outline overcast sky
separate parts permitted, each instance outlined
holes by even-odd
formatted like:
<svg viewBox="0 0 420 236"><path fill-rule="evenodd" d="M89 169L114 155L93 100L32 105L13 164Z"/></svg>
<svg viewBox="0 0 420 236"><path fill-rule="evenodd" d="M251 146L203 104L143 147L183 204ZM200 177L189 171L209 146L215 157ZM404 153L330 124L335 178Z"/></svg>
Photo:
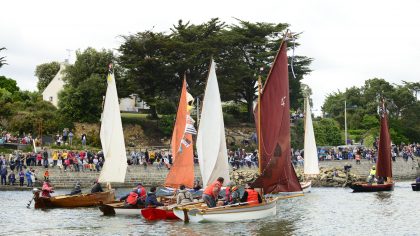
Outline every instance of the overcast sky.
<svg viewBox="0 0 420 236"><path fill-rule="evenodd" d="M77 0L67 1L51 0L33 1L5 0L1 2L0 25L0 47L6 47L8 51L2 51L0 55L5 56L8 64L0 69L0 74L15 79L21 89L36 90L37 79L34 75L36 65L53 61L64 61L68 56L66 49L71 49L71 62L75 59L74 51L88 47L112 49L118 48L122 40L118 36L146 30L167 31L180 19L197 24L205 22L212 18L217 17L228 23L236 23L233 17L253 22L290 23L292 32L303 32L299 41L301 45L294 53L313 58L312 71L303 81L313 89L314 112L319 114L321 106L327 94L339 89L343 91L347 87L356 86L360 87L366 79L377 77L383 78L392 83L400 84L402 80L414 82L420 81L420 5L420 1L355 0L351 1L323 0L308 1L290 0L255 1L223 0L204 1L194 0L181 1L161 0L139 1Z"/></svg>

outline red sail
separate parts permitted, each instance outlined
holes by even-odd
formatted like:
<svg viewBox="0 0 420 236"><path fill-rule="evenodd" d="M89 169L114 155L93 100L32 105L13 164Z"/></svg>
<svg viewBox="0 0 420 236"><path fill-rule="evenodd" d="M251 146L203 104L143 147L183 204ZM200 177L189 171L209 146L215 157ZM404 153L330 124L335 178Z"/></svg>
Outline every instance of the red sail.
<svg viewBox="0 0 420 236"><path fill-rule="evenodd" d="M290 128L290 111L288 71L287 46L285 42L283 42L277 55L268 77L261 95L260 102L261 112L260 114L261 122L258 122L258 105L254 112L256 123L257 131L261 123L260 137L257 138L260 143L260 154L261 175L253 184L254 187L262 187L265 193L291 192L302 191L301 187L291 161Z"/></svg>
<svg viewBox="0 0 420 236"><path fill-rule="evenodd" d="M377 169L376 174L377 176L386 177L392 177L392 171L391 148L391 144L389 130L388 125L387 112L385 106L383 101L381 106L380 111L381 126L379 143L378 148L378 152Z"/></svg>
<svg viewBox="0 0 420 236"><path fill-rule="evenodd" d="M187 97L186 83L185 79L184 79L175 123L171 143L172 154L174 160L173 165L170 170L166 178L165 186L169 187L178 188L182 184L190 188L193 188L194 176L193 148L192 138L192 134L186 133L187 117L189 114L188 110ZM183 144L183 140L187 143L188 145Z"/></svg>

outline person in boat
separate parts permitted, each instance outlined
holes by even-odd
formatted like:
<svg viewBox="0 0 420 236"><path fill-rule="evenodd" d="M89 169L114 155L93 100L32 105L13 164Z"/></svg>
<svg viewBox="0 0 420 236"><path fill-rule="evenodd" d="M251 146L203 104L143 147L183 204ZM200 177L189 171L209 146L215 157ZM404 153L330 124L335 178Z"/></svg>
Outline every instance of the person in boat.
<svg viewBox="0 0 420 236"><path fill-rule="evenodd" d="M49 180L45 180L47 181L44 181L41 191L41 197L48 198L52 197L51 196L51 192L52 193L54 192L53 188L54 189L51 185Z"/></svg>
<svg viewBox="0 0 420 236"><path fill-rule="evenodd" d="M260 194L251 187L250 184L246 184L245 187L245 191L241 199L241 202L246 202L251 205L253 205L257 204L262 203L262 199Z"/></svg>
<svg viewBox="0 0 420 236"><path fill-rule="evenodd" d="M225 191L226 191L225 195L224 204L222 205L228 205L235 204L241 202L240 192L238 186L237 187L234 183L227 187Z"/></svg>
<svg viewBox="0 0 420 236"><path fill-rule="evenodd" d="M420 174L416 179L416 183L420 183Z"/></svg>
<svg viewBox="0 0 420 236"><path fill-rule="evenodd" d="M150 192L147 193L146 202L145 200L145 205L149 207L160 206L164 206L164 204L160 202L157 201L156 192L156 187L151 187Z"/></svg>
<svg viewBox="0 0 420 236"><path fill-rule="evenodd" d="M197 179L194 183L193 189L196 191L199 191L202 187L199 180Z"/></svg>
<svg viewBox="0 0 420 236"><path fill-rule="evenodd" d="M210 185L206 187L202 195L202 198L209 208L216 207L217 200L222 186L224 181L224 179L223 177L219 177L217 180Z"/></svg>
<svg viewBox="0 0 420 236"><path fill-rule="evenodd" d="M372 183L373 183L375 179L376 171L376 167L374 166L373 165L370 171L369 177L369 181L367 182Z"/></svg>
<svg viewBox="0 0 420 236"><path fill-rule="evenodd" d="M76 195L81 193L82 192L81 189L81 185L79 181L77 181L74 188L71 192L70 195Z"/></svg>
<svg viewBox="0 0 420 236"><path fill-rule="evenodd" d="M192 193L187 190L185 186L186 185L181 184L179 190L177 197L177 204L185 204L193 202L193 198Z"/></svg>
<svg viewBox="0 0 420 236"><path fill-rule="evenodd" d="M144 205L146 199L147 193L146 189L143 187L142 183L138 183L137 187L135 188L129 193L123 197L120 198L120 201L125 201L125 204L129 206L133 206Z"/></svg>
<svg viewBox="0 0 420 236"><path fill-rule="evenodd" d="M97 179L94 183L93 187L92 185L91 193L104 192L101 185L98 181Z"/></svg>

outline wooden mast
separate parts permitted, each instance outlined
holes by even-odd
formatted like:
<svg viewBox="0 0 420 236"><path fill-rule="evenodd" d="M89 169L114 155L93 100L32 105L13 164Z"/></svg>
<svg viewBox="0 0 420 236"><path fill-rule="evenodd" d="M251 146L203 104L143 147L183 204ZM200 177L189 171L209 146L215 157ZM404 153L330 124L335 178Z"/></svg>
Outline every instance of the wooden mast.
<svg viewBox="0 0 420 236"><path fill-rule="evenodd" d="M261 125L261 86L261 76L259 76L258 79L258 119L258 140L257 138L258 144L258 159L259 173L261 176L262 170L261 172L262 167L261 162Z"/></svg>

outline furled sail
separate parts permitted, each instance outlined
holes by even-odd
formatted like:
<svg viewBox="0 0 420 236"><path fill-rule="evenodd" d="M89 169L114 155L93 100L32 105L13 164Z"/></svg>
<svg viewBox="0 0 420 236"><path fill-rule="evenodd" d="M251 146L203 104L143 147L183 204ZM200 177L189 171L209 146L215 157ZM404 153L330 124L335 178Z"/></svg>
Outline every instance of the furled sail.
<svg viewBox="0 0 420 236"><path fill-rule="evenodd" d="M165 186L169 187L178 188L182 184L192 189L194 181L194 171L193 148L192 134L196 133L194 126L194 120L190 116L190 111L191 107L187 104L193 97L187 93L186 84L186 80L184 79L174 128L172 136L171 145L173 160L174 158L173 164L165 180Z"/></svg>
<svg viewBox="0 0 420 236"><path fill-rule="evenodd" d="M378 148L378 158L377 162L376 175L382 177L392 177L392 171L391 148L391 144L389 131L388 124L387 111L383 100L381 106L379 110L380 116L380 136Z"/></svg>
<svg viewBox="0 0 420 236"><path fill-rule="evenodd" d="M225 134L222 107L219 90L215 68L215 62L212 60L209 73L204 97L203 104L197 138L197 151L203 183L204 186L210 185L213 182L219 177L223 177L226 184L230 181Z"/></svg>
<svg viewBox="0 0 420 236"><path fill-rule="evenodd" d="M107 80L108 83L104 105L101 121L100 137L102 146L102 150L105 158L105 162L101 171L99 178L99 182L124 182L127 168L127 161L125 145L118 98L114 74L111 67Z"/></svg>
<svg viewBox="0 0 420 236"><path fill-rule="evenodd" d="M305 126L304 149L304 174L307 175L318 175L319 173L318 160L316 143L314 133L311 114L310 106L308 97L306 97L305 101L306 105L305 114Z"/></svg>
<svg viewBox="0 0 420 236"><path fill-rule="evenodd" d="M281 45L264 86L260 99L260 105L256 106L255 113L254 111L257 130L260 129L258 133L258 140L260 147L260 159L261 171L260 175L253 184L254 187L262 187L266 194L270 193L302 191L301 187L293 167L291 160L290 133L290 113L289 108L290 104L289 97L288 66L287 49L286 43L284 40ZM258 107L262 110L258 116Z"/></svg>

